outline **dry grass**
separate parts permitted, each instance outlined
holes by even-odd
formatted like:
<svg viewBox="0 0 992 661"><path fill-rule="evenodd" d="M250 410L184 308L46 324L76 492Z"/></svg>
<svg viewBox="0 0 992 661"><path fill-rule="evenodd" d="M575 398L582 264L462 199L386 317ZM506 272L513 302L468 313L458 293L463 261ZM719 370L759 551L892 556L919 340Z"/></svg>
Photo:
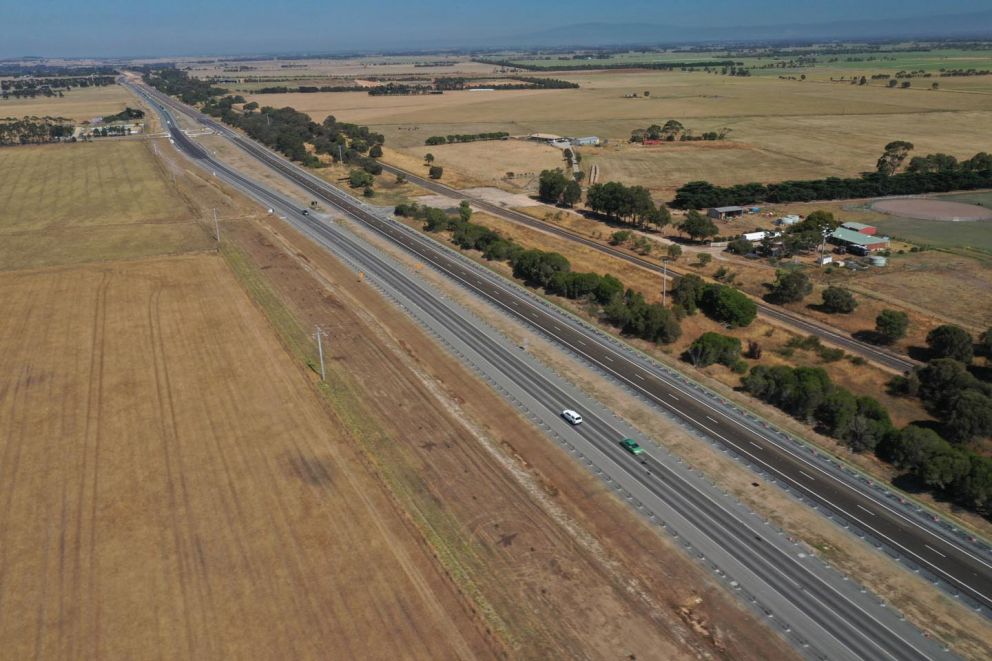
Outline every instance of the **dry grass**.
<svg viewBox="0 0 992 661"><path fill-rule="evenodd" d="M328 654L431 658L485 655L487 648L424 550L411 539L375 480L355 454L353 442L319 404L299 369L293 367L269 327L218 257L200 256L0 275L0 299L11 322L0 327L0 370L11 378L0 396L2 472L0 479L0 606L8 616L0 619L0 636L10 657L142 658L152 650L166 657L326 658Z"/></svg>
<svg viewBox="0 0 992 661"><path fill-rule="evenodd" d="M913 89L895 90L815 82L799 83L764 77L742 79L675 72L585 72L557 74L583 86L575 90L523 90L479 94L456 92L436 96L374 97L361 93L258 95L254 100L274 106L289 105L313 115L318 122L331 113L341 120L367 124L386 135L389 146L421 157L424 139L430 135L504 130L516 135L540 131L569 135L594 135L624 143L633 129L677 117L697 133L729 127L733 150L702 144L582 151L599 159L602 180L621 178L628 184L644 184L662 197L687 181L702 178L719 183L738 183L743 179L763 181L856 174L872 167L886 142L898 138L914 142L918 153L942 152L969 158L977 149L974 136L992 131L992 115L985 95ZM489 184L509 168L470 161L463 172ZM625 92L651 90L650 98L623 99ZM521 171L540 171L537 162L515 168Z"/></svg>
<svg viewBox="0 0 992 661"><path fill-rule="evenodd" d="M449 171L479 185L500 186L536 193L538 176L541 170L559 168L569 170L561 150L550 146L522 140L500 140L446 145L426 146L419 150L411 148L406 153L421 155L431 153L436 157L435 164L445 167L445 180ZM515 173L512 179L505 179L507 172Z"/></svg>
<svg viewBox="0 0 992 661"><path fill-rule="evenodd" d="M48 116L69 118L80 122L120 112L128 105L135 107L135 98L119 84L99 87L75 88L66 92L62 98L46 97L0 100L0 117Z"/></svg>
<svg viewBox="0 0 992 661"><path fill-rule="evenodd" d="M20 268L201 250L211 246L206 233L194 223L195 211L144 143L132 141L65 144L0 149L0 265L0 269Z"/></svg>

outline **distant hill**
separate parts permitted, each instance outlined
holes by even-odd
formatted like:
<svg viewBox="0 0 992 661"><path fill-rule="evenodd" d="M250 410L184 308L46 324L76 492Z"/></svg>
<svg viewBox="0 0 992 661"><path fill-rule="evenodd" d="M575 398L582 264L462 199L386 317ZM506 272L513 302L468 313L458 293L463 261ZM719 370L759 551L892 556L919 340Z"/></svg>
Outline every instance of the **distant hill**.
<svg viewBox="0 0 992 661"><path fill-rule="evenodd" d="M886 39L891 38L992 37L992 10L964 14L906 17L897 17L879 20L847 20L819 23L742 26L728 27L688 26L638 23L584 23L557 27L534 32L489 39L492 44L510 47L555 46L603 46L633 44L655 44L701 42L746 42L758 40Z"/></svg>

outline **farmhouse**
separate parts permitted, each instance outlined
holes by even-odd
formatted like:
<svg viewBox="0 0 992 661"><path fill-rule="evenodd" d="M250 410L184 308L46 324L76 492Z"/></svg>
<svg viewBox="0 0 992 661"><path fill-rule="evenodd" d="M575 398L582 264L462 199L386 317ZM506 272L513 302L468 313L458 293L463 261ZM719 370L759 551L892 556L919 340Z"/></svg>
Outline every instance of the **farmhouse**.
<svg viewBox="0 0 992 661"><path fill-rule="evenodd" d="M785 226L791 226L799 223L801 219L798 215L791 214L782 217L776 220L775 223L776 225Z"/></svg>
<svg viewBox="0 0 992 661"><path fill-rule="evenodd" d="M564 140L564 138L555 134L539 133L535 133L528 136L528 139L533 141L542 142L549 144L559 142Z"/></svg>
<svg viewBox="0 0 992 661"><path fill-rule="evenodd" d="M864 234L874 236L878 230L873 226L856 222L846 222L841 225L841 228L846 229Z"/></svg>
<svg viewBox="0 0 992 661"><path fill-rule="evenodd" d="M739 217L743 215L745 210L743 207L737 206L726 206L722 207L716 207L708 209L708 216L711 218L724 220L730 218Z"/></svg>
<svg viewBox="0 0 992 661"><path fill-rule="evenodd" d="M889 238L882 236L875 236L850 229L842 227L835 230L829 235L828 240L832 243L847 248L849 252L856 254L864 254L889 248Z"/></svg>

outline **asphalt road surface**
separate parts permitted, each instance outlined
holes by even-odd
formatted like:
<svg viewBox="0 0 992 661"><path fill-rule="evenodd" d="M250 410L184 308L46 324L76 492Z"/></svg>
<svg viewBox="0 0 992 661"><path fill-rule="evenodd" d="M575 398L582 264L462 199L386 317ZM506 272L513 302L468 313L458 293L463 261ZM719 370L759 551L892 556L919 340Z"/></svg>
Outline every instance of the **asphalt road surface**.
<svg viewBox="0 0 992 661"><path fill-rule="evenodd" d="M512 222L543 231L597 250L662 275L666 272L662 266L614 247L602 244L565 228L492 203L470 194L382 162L383 170L396 174L403 174L407 180L419 186L450 198L469 201L478 208ZM820 338L853 353L884 366L902 372L912 369L918 362L857 340L843 332L815 323L782 309L758 301L758 308L761 315L778 321ZM674 282L678 276L668 269L667 274Z"/></svg>
<svg viewBox="0 0 992 661"><path fill-rule="evenodd" d="M899 511L889 497L845 474L824 458L801 448L736 408L618 342L404 226L379 217L328 184L301 171L257 145L211 122L211 127L238 142L240 146L311 193L453 277L466 287L616 378L700 432L728 448L837 519L854 523L923 569L957 587L967 597L987 607L988 577L987 549L972 544L910 509ZM709 538L721 540L720 549L762 577L767 585L775 585L778 596L794 591L828 590L817 597L797 599L807 605L836 597L831 587L819 587L804 573L788 579L789 563L767 555L766 542L756 539L744 546L749 531L732 528L736 517L728 517L702 500L685 501L691 490L665 491L662 503L681 503L681 510L695 525L721 529ZM303 224L311 233L331 230L314 219L305 218L285 200L216 161L172 124L169 129L178 148L255 197L284 209L296 224ZM882 631L870 632L861 644L848 639L870 625L862 619L833 634L854 657L877 658L889 656L857 645L899 645ZM610 456L616 461L618 437L610 419L587 411L582 440L610 448ZM510 360L499 373L513 375L507 383L521 388L532 379ZM648 479L635 468L623 478L641 477L640 485L656 495L666 480ZM462 337L472 337L474 325L448 320ZM554 389L541 382L527 389L547 400ZM437 304L435 293L418 294L417 304L427 308ZM920 658L916 648L894 652L893 658ZM395 288L410 287L408 275L393 276ZM651 464L653 453L646 464L654 476L664 475L664 467ZM560 406L563 398L552 398L548 411ZM858 611L845 606L847 620ZM484 346L483 339L475 337L470 345ZM366 250L352 240L352 251ZM824 623L825 630L842 624ZM175 102L160 98L161 103L172 106ZM790 585L776 583L799 578ZM813 620L821 615L805 612ZM345 242L336 237L338 247Z"/></svg>

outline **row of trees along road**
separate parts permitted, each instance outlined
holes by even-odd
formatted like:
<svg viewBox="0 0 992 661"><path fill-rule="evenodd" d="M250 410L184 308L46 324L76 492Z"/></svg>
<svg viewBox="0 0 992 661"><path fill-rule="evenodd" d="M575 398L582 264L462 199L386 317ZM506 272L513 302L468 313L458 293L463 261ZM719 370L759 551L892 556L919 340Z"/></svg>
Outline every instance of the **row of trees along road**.
<svg viewBox="0 0 992 661"><path fill-rule="evenodd" d="M714 185L706 181L689 182L677 190L672 207L684 209L700 209L708 207L755 204L764 202L775 203L879 197L890 195L905 195L992 188L992 155L981 151L969 159L959 162L955 157L937 153L906 160L914 145L905 141L893 141L887 145L873 172L867 172L856 178L841 178L833 177L816 180L787 181L773 184L747 183L724 187Z"/></svg>

